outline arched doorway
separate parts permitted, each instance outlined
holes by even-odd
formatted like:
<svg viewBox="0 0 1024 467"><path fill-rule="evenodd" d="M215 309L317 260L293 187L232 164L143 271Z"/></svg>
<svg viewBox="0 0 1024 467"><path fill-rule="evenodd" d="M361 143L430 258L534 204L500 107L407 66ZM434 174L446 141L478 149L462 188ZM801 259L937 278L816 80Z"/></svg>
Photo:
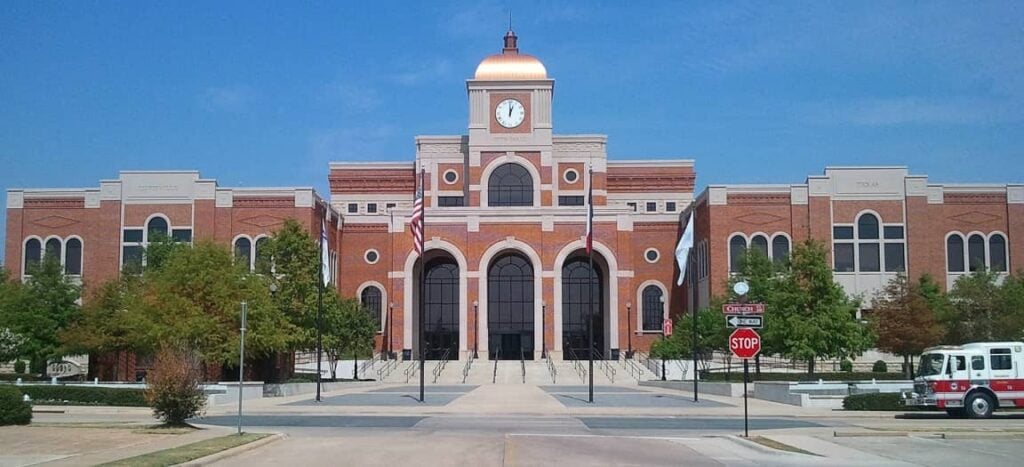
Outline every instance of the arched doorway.
<svg viewBox="0 0 1024 467"><path fill-rule="evenodd" d="M423 337L425 344L425 360L438 360L444 358L455 360L459 359L459 309L460 305L459 292L459 267L455 260L449 256L439 256L427 261L423 293L424 293L423 313L425 318L423 324Z"/></svg>
<svg viewBox="0 0 1024 467"><path fill-rule="evenodd" d="M519 360L520 358L532 360L534 353L534 270L529 260L519 253L506 253L493 260L488 268L487 287L487 300L488 350L491 359Z"/></svg>
<svg viewBox="0 0 1024 467"><path fill-rule="evenodd" d="M592 271L588 257L577 254L566 260L562 268L561 286L562 290L562 332L563 358L567 360L578 359L587 359L589 349L593 347L595 360L605 358L605 290L604 283L605 275L600 263L594 260ZM588 319L592 324L593 340L588 346Z"/></svg>

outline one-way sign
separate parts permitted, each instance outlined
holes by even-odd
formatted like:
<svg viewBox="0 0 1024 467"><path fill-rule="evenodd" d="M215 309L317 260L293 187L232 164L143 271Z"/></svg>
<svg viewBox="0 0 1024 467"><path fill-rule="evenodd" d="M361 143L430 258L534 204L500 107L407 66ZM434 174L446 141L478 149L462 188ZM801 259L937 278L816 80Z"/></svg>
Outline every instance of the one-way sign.
<svg viewBox="0 0 1024 467"><path fill-rule="evenodd" d="M759 315L726 315L727 324L729 328L754 328L758 329L762 328L763 322L763 316Z"/></svg>

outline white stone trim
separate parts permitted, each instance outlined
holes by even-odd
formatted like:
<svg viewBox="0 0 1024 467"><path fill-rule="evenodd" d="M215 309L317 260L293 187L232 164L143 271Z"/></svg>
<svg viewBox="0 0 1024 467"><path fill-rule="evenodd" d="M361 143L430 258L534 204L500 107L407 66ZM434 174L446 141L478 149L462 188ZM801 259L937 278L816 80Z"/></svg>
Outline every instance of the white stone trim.
<svg viewBox="0 0 1024 467"><path fill-rule="evenodd" d="M357 287L355 297L357 301L359 301L362 306L362 292L369 287L376 287L381 293L381 317L379 325L378 334L383 334L385 329L387 318L387 308L389 304L387 288L377 281L370 280L364 282Z"/></svg>
<svg viewBox="0 0 1024 467"><path fill-rule="evenodd" d="M376 264L380 261L380 255L379 251L373 248L369 248L364 251L363 258L366 263L371 265ZM376 256L376 260L370 261L369 257L370 253L374 253Z"/></svg>
<svg viewBox="0 0 1024 467"><path fill-rule="evenodd" d="M644 329L643 324L643 291L649 286L656 286L661 290L664 301L662 303L662 321L669 318L669 299L668 290L663 283L657 280L648 280L641 283L636 290L636 299L634 303L636 306L636 321L634 329L637 334L652 333L662 334L662 330L660 324L657 330L652 330Z"/></svg>
<svg viewBox="0 0 1024 467"><path fill-rule="evenodd" d="M568 184L574 184L580 182L580 175L579 171L573 168L567 168L562 173L562 179ZM570 173L575 174L575 180L569 180L568 176Z"/></svg>
<svg viewBox="0 0 1024 467"><path fill-rule="evenodd" d="M600 254L608 265L607 278L607 285L609 294L608 307L609 323L605 330L606 334L606 343L610 349L618 349L618 288L619 270L616 257L608 247L595 239L592 243L594 251ZM563 345L562 333L563 329L562 291L561 282L562 269L566 260L572 252L585 248L585 241L581 238L567 244L557 253L553 268L555 276L553 282L554 310L553 314L554 328L554 341L553 350L561 353Z"/></svg>
<svg viewBox="0 0 1024 467"><path fill-rule="evenodd" d="M424 255L432 249L437 249L448 253L455 259L460 271L459 276L459 291L460 297L459 310L459 341L460 359L467 349L467 304L463 302L468 298L468 283L467 274L469 270L466 257L454 244L437 238L425 239L424 246ZM410 278L414 280L403 280L403 349L414 349L413 323L414 319L413 286L416 278L414 274L414 267L419 257L414 251L410 251L406 259L402 275L403 278Z"/></svg>
<svg viewBox="0 0 1024 467"><path fill-rule="evenodd" d="M655 248L651 247L646 249L643 254L643 258L646 262L651 264L655 264L661 259L661 255L659 250ZM648 253L654 251L656 258L652 260L648 258Z"/></svg>
<svg viewBox="0 0 1024 467"><path fill-rule="evenodd" d="M9 209L22 209L24 205L24 191L20 190L7 190L7 198L6 207Z"/></svg>
<svg viewBox="0 0 1024 467"><path fill-rule="evenodd" d="M541 202L542 180L541 175L537 168L527 159L510 152L504 156L495 158L484 169L480 178L480 206L492 209L503 209L507 207L492 207L488 205L489 185L489 179L491 174L496 168L508 163L515 163L522 166L529 172L532 178L533 194L533 207L541 207ZM522 206L512 207L513 208L522 208Z"/></svg>

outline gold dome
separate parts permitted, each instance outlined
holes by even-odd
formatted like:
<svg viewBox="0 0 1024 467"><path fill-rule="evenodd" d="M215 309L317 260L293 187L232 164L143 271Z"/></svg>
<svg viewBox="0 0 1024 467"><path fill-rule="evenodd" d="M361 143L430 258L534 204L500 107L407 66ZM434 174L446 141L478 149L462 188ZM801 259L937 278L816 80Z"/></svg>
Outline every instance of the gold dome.
<svg viewBox="0 0 1024 467"><path fill-rule="evenodd" d="M504 40L505 45L501 54L497 54L486 57L478 66L475 73L475 80L501 81L520 80L544 80L548 79L545 66L534 56L519 53L517 45L517 38L514 32L510 30L506 34Z"/></svg>

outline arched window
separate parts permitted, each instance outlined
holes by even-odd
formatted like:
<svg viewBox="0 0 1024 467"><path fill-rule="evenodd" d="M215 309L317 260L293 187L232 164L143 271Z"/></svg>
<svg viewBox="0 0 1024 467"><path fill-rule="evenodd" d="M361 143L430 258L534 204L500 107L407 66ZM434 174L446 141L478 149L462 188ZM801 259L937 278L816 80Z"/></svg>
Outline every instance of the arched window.
<svg viewBox="0 0 1024 467"><path fill-rule="evenodd" d="M439 360L448 352L447 358L455 359L459 348L459 330L460 326L459 315L460 300L459 295L459 267L452 257L441 257L429 261L426 266L424 290L424 313L423 332L426 360Z"/></svg>
<svg viewBox="0 0 1024 467"><path fill-rule="evenodd" d="M513 163L505 163L495 169L491 174L488 181L488 206L533 206L533 181L531 175L523 166Z"/></svg>
<svg viewBox="0 0 1024 467"><path fill-rule="evenodd" d="M789 239L782 235L777 235L772 241L772 259L777 264L783 264L788 258L790 250L790 246Z"/></svg>
<svg viewBox="0 0 1024 467"><path fill-rule="evenodd" d="M732 237L729 242L730 264L730 272L739 272L740 268L740 260L747 248L746 241L742 236L737 234Z"/></svg>
<svg viewBox="0 0 1024 467"><path fill-rule="evenodd" d="M947 272L965 272L964 257L964 242L963 237L958 234L950 234L946 241L947 265Z"/></svg>
<svg viewBox="0 0 1024 467"><path fill-rule="evenodd" d="M32 238L25 243L25 250L24 257L23 274L29 274L30 270L35 267L38 266L41 260L42 252L42 246L40 240Z"/></svg>
<svg viewBox="0 0 1024 467"><path fill-rule="evenodd" d="M254 268L257 273L262 274L269 274L272 269L272 263L269 249L268 251L269 237L261 237L255 241L255 255ZM336 277L333 273L331 277Z"/></svg>
<svg viewBox="0 0 1024 467"><path fill-rule="evenodd" d="M491 358L519 360L521 356L527 359L532 359L534 348L534 269L529 260L517 253L512 253L500 257L492 262L488 270L487 286L489 347Z"/></svg>
<svg viewBox="0 0 1024 467"><path fill-rule="evenodd" d="M61 260L61 252L62 248L61 244L61 240L57 238L52 238L47 240L45 244L45 252L44 259L53 259L60 263Z"/></svg>
<svg viewBox="0 0 1024 467"><path fill-rule="evenodd" d="M603 273L596 263L592 271L587 257L577 256L565 262L562 270L563 350L565 359L587 359L589 348L604 349L604 325L603 312L604 308ZM588 344L588 318L593 325L593 341ZM601 353L595 350L595 358L600 358Z"/></svg>
<svg viewBox="0 0 1024 467"><path fill-rule="evenodd" d="M65 247L65 274L70 275L81 275L82 271L82 242L76 238L72 238L67 240Z"/></svg>
<svg viewBox="0 0 1024 467"><path fill-rule="evenodd" d="M660 288L654 285L649 285L642 290L642 325L644 331L656 331L660 330L664 314L663 294Z"/></svg>
<svg viewBox="0 0 1024 467"><path fill-rule="evenodd" d="M364 288L361 294L360 301L363 307L375 320L379 327L381 322L382 302L382 292L377 286L369 286ZM257 246L260 244L257 241Z"/></svg>
<svg viewBox="0 0 1024 467"><path fill-rule="evenodd" d="M765 257L769 257L768 242L766 237L762 235L757 235L751 238L751 250L752 250L764 256Z"/></svg>
<svg viewBox="0 0 1024 467"><path fill-rule="evenodd" d="M251 253L251 241L245 237L241 237L236 240L234 245L235 263L238 264L244 265L247 270L251 268Z"/></svg>
<svg viewBox="0 0 1024 467"><path fill-rule="evenodd" d="M169 227L167 221L162 217L157 216L150 219L147 225L148 242L160 237L168 237Z"/></svg>
<svg viewBox="0 0 1024 467"><path fill-rule="evenodd" d="M857 231L859 262L859 272L877 272L881 271L880 251L880 243L871 240L879 240L879 220L875 215L868 213L860 216L857 223Z"/></svg>
<svg viewBox="0 0 1024 467"><path fill-rule="evenodd" d="M985 250L985 239L979 234L974 234L969 237L968 242L968 267L971 272L982 270L984 270L986 265Z"/></svg>
<svg viewBox="0 0 1024 467"><path fill-rule="evenodd" d="M989 239L989 248L990 270L994 272L1007 272L1006 241L1004 236L1000 234L993 234Z"/></svg>

